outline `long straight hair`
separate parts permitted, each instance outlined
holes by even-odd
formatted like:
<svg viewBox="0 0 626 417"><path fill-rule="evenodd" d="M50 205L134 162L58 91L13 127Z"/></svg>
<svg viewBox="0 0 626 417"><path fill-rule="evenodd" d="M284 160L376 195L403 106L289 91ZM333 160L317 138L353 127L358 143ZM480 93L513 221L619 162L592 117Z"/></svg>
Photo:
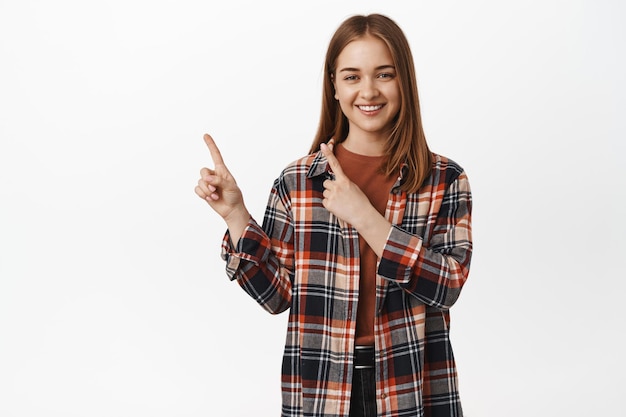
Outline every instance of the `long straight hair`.
<svg viewBox="0 0 626 417"><path fill-rule="evenodd" d="M345 20L338 28L330 41L326 55L323 79L322 106L318 129L310 150L311 154L318 151L321 144L333 138L336 144L343 142L349 134L349 124L336 99L333 83L336 72L336 65L338 57L348 43L368 35L381 39L388 47L397 71L397 78L400 84L401 105L385 147L386 162L382 165L384 172L388 175L398 171L405 162L408 169L404 171L401 189L408 192L416 192L430 173L433 157L428 147L422 125L414 63L409 45L405 35L398 25L388 17L378 14L356 15Z"/></svg>

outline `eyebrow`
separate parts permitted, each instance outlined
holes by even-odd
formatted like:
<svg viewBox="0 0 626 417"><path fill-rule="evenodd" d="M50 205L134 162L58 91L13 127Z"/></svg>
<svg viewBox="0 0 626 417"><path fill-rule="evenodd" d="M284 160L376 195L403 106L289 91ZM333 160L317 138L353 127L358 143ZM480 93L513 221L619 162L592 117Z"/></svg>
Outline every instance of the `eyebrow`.
<svg viewBox="0 0 626 417"><path fill-rule="evenodd" d="M339 72L359 72L360 70L359 68L347 67L346 68L340 69ZM391 65L383 65L375 68L375 70L391 69L395 69L395 66Z"/></svg>

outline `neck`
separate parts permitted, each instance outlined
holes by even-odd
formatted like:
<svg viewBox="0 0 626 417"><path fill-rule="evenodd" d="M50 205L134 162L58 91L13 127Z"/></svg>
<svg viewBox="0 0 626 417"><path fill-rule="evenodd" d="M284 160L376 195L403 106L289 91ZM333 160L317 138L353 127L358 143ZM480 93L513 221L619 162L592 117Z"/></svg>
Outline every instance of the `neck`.
<svg viewBox="0 0 626 417"><path fill-rule="evenodd" d="M343 146L349 151L353 153L362 155L367 156L380 156L384 155L385 151L384 144L385 146L385 141L380 138L356 138L348 134L348 137L342 142L342 146Z"/></svg>

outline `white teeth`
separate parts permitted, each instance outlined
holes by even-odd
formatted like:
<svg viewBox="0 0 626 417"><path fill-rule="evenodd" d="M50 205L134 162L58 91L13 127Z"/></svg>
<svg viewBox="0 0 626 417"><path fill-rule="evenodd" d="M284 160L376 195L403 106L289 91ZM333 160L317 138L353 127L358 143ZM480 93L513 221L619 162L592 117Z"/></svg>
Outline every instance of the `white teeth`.
<svg viewBox="0 0 626 417"><path fill-rule="evenodd" d="M360 109L364 111L375 111L383 107L381 106L383 105L378 105L374 106L359 106Z"/></svg>

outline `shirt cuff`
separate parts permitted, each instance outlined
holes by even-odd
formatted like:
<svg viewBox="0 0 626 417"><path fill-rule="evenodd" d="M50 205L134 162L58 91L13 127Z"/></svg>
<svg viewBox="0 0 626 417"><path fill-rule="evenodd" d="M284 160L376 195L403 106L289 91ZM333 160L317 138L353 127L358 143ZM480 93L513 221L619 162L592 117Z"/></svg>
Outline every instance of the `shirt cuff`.
<svg viewBox="0 0 626 417"><path fill-rule="evenodd" d="M226 272L229 279L236 280L239 270L247 263L252 263L258 266L267 253L263 244L265 239L268 239L263 230L252 217L244 230L236 246L232 241L229 231L226 231L222 240L221 253L221 257L226 263Z"/></svg>
<svg viewBox="0 0 626 417"><path fill-rule="evenodd" d="M394 225L391 229L378 267L378 274L383 277L401 284L408 284L413 274L415 264L419 258L423 244L423 240L419 237L411 234Z"/></svg>

